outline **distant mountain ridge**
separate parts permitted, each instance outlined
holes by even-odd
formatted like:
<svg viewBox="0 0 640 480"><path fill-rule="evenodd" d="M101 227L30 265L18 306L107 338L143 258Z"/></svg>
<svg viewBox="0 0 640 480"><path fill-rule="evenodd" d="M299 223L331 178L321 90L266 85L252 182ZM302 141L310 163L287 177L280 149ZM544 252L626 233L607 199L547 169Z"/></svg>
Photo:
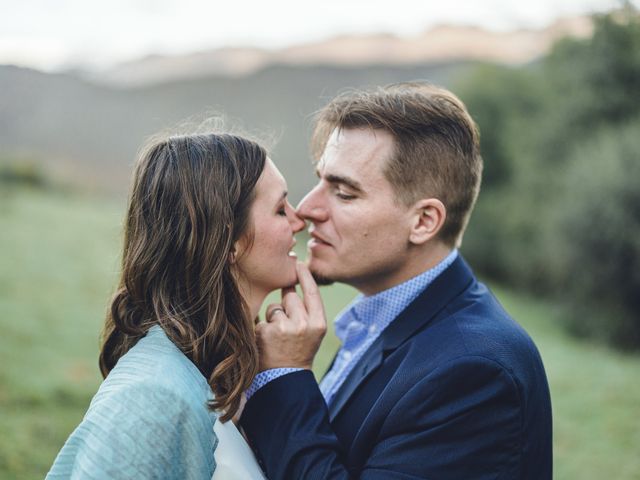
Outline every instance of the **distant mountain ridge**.
<svg viewBox="0 0 640 480"><path fill-rule="evenodd" d="M232 119L239 119L247 131L273 133L280 139L270 153L288 179L292 200L299 199L315 181L308 152L312 113L344 88L382 85L395 82L422 79L455 89L455 83L482 62L515 63L529 62L547 52L552 40L563 34L584 35L591 31L591 22L575 18L567 23L560 22L542 32L523 31L512 33L486 32L477 28L441 27L413 39L403 39L387 35L337 38L323 42L274 51L255 49L225 49L177 57L153 57L104 72L90 79L76 72L52 74L10 66L0 66L0 162L27 159L43 164L50 172L71 182L120 194L127 190L136 151L149 135L182 123L189 118L201 119L211 112L223 113Z"/></svg>
<svg viewBox="0 0 640 480"><path fill-rule="evenodd" d="M546 53L553 42L563 36L586 37L592 33L593 25L590 17L572 17L558 20L546 28L537 30L523 29L506 32L495 32L476 27L441 25L414 37L400 37L386 34L336 37L320 42L298 45L276 50L255 48L230 47L175 56L151 56L138 60L121 64L107 70L89 75L90 80L104 84L124 87L147 85L214 75L238 77L249 75L269 66L278 65L302 66L307 65L342 66L358 67L376 65L398 66L460 60L475 60L511 64L521 64L529 62Z"/></svg>
<svg viewBox="0 0 640 480"><path fill-rule="evenodd" d="M212 113L223 113L250 133L278 138L270 154L288 179L291 199L299 199L315 181L308 151L311 114L343 88L386 84L406 80L425 79L441 85L449 85L475 65L469 62L444 62L433 64L388 67L384 66L350 68L342 67L273 65L241 77L211 76L136 87L115 87L95 84L71 74L51 74L10 66L0 66L0 155L0 161L30 159L45 166L46 170L75 184L121 194L127 190L136 151L149 135L176 126L182 131L184 123L194 125Z"/></svg>

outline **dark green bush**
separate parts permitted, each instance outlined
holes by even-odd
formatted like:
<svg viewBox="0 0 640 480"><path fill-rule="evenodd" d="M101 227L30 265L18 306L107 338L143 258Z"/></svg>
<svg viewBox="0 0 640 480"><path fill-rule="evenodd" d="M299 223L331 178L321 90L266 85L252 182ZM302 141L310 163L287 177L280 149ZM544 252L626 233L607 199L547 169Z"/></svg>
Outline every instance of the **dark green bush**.
<svg viewBox="0 0 640 480"><path fill-rule="evenodd" d="M5 160L0 162L0 184L15 186L25 186L39 188L45 187L48 183L46 175L41 167L36 162L23 160Z"/></svg>
<svg viewBox="0 0 640 480"><path fill-rule="evenodd" d="M484 275L537 294L559 298L567 308L567 324L574 333L604 340L626 348L640 348L640 23L637 11L628 5L624 10L595 18L594 36L587 39L565 39L557 43L548 57L535 64L517 69L502 67L483 67L459 85L459 92L479 125L486 173L480 196L463 244L463 252Z"/></svg>
<svg viewBox="0 0 640 480"><path fill-rule="evenodd" d="M575 150L564 181L563 194L552 217L553 232L546 246L545 251L560 251L555 265L559 296L569 308L570 315L566 317L572 331L579 334L599 338L627 348L640 348L640 119L619 128L604 131Z"/></svg>

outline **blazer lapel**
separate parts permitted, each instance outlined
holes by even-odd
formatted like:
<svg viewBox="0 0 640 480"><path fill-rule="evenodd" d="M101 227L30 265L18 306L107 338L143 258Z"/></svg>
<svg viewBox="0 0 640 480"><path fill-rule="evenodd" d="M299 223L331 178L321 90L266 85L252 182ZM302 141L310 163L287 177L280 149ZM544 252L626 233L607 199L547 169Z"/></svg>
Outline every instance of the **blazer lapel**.
<svg viewBox="0 0 640 480"><path fill-rule="evenodd" d="M337 358L337 353L338 355L339 347L334 354L333 358L329 366L325 371L321 378L321 380L323 379L332 368Z"/></svg>
<svg viewBox="0 0 640 480"><path fill-rule="evenodd" d="M333 421L361 383L365 379L381 364L383 359L382 344L379 337L363 355L348 375L341 386L336 393L329 407L330 420Z"/></svg>
<svg viewBox="0 0 640 480"><path fill-rule="evenodd" d="M457 296L471 284L474 280L473 274L460 254L453 263L443 272L394 320L388 326L358 361L341 386L329 406L330 418L332 422L342 410L357 389L382 363L386 355L397 348L418 331L426 327L431 320Z"/></svg>

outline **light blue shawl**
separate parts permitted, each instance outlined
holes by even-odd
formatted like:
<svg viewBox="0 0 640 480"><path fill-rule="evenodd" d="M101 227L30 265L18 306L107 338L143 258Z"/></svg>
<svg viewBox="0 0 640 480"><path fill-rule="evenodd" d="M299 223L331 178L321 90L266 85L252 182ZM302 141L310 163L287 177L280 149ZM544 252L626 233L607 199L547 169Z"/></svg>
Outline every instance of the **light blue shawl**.
<svg viewBox="0 0 640 480"><path fill-rule="evenodd" d="M82 421L63 446L47 476L47 480L76 478L89 479L211 479L216 466L214 452L218 441L213 428L217 417L205 407L207 401L214 397L205 379L196 367L170 340L160 326L154 326L130 351L121 358L100 387Z"/></svg>

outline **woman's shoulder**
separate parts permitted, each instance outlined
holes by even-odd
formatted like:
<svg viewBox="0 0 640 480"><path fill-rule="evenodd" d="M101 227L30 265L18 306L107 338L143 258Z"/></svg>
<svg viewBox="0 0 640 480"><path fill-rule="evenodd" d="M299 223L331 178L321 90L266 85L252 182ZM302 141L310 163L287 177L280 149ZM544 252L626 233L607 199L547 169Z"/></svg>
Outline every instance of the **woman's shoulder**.
<svg viewBox="0 0 640 480"><path fill-rule="evenodd" d="M192 408L201 413L207 413L206 403L214 397L205 378L191 361L180 351L159 326L154 326L131 350L121 358L105 380L93 400L90 409L96 404L105 401L136 401L144 404L165 405L169 409L173 408L169 404L187 409Z"/></svg>
<svg viewBox="0 0 640 480"><path fill-rule="evenodd" d="M69 478L69 471L82 471L95 473L94 478L136 478L135 472L145 472L149 478L209 478L215 467L214 452L219 442L214 430L216 415L207 408L207 401L213 397L209 386L198 370L172 343L163 332L154 329L121 359L102 384L80 424L68 439L55 462L48 478ZM178 458L175 452L181 452Z"/></svg>
<svg viewBox="0 0 640 480"><path fill-rule="evenodd" d="M219 440L213 428L216 422L214 415L207 410L206 405L198 405L188 400L174 389L168 389L161 384L136 383L96 396L82 421L66 442L53 465L48 478L75 478L73 472L91 472L91 478L210 478L216 466L214 454Z"/></svg>

